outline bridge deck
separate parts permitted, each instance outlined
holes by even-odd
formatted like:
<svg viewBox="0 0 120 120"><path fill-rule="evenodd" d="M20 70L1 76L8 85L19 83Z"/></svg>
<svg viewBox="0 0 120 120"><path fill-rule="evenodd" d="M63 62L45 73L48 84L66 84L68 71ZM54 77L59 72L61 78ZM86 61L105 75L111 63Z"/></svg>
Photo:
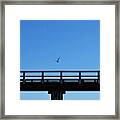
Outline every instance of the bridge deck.
<svg viewBox="0 0 120 120"><path fill-rule="evenodd" d="M65 94L65 91L100 91L100 71L21 71L20 80L20 91L48 91L49 94L51 94L51 99L63 99L62 93L63 94Z"/></svg>
<svg viewBox="0 0 120 120"><path fill-rule="evenodd" d="M89 83L81 84L69 82L70 83L64 83L62 84L54 82L55 83L45 83L43 84L39 83L35 83L27 82L29 83L24 83L26 84L22 83L19 85L21 86L20 89L22 91L99 91L100 89L100 85L97 83Z"/></svg>

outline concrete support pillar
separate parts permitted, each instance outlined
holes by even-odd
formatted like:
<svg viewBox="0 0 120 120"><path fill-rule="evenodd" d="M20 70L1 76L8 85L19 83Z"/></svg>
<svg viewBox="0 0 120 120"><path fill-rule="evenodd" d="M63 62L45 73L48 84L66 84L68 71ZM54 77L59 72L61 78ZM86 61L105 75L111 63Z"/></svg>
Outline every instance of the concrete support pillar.
<svg viewBox="0 0 120 120"><path fill-rule="evenodd" d="M48 91L48 94L51 94L51 100L63 100L63 94L65 94L65 91Z"/></svg>

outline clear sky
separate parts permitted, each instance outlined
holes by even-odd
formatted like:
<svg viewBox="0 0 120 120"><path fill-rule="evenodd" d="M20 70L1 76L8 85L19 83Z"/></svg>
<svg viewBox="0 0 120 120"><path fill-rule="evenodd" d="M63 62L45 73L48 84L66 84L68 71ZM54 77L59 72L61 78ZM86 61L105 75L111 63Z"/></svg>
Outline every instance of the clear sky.
<svg viewBox="0 0 120 120"><path fill-rule="evenodd" d="M99 70L100 68L100 21L98 20L21 20L20 23L20 69L23 70L46 70L50 69L51 70L70 70L72 69L77 70L75 69L84 70ZM56 59L60 56L60 60L59 63L56 63ZM21 94L21 98L25 98L23 94ZM68 96L66 99L70 99L72 98ZM98 99L98 95L96 99ZM81 96L85 96L85 93L84 95ZM33 96L32 93L31 96ZM28 95L27 93L26 96Z"/></svg>
<svg viewBox="0 0 120 120"><path fill-rule="evenodd" d="M68 69L99 69L100 67L100 37L100 24L98 20L87 20L89 21L81 20L51 20L37 20L39 21L33 20L21 20L20 25L20 30L21 34L20 35L20 68L21 70L28 69L63 69L61 70ZM60 60L59 64L56 63L56 59L60 56Z"/></svg>

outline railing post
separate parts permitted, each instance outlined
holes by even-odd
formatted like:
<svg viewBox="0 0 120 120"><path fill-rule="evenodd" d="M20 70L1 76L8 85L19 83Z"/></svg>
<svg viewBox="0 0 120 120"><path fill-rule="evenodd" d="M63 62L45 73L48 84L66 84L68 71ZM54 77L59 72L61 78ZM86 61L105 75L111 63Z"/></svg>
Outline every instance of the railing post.
<svg viewBox="0 0 120 120"><path fill-rule="evenodd" d="M81 72L79 72L79 79L78 83L81 84Z"/></svg>
<svg viewBox="0 0 120 120"><path fill-rule="evenodd" d="M100 71L98 71L98 83L100 83Z"/></svg>
<svg viewBox="0 0 120 120"><path fill-rule="evenodd" d="M81 73L81 84L84 84L84 79L82 79L82 71Z"/></svg>
<svg viewBox="0 0 120 120"><path fill-rule="evenodd" d="M60 83L62 84L63 83L62 76L62 71L60 71Z"/></svg>
<svg viewBox="0 0 120 120"><path fill-rule="evenodd" d="M24 85L26 81L25 80L25 70L23 73L23 83Z"/></svg>
<svg viewBox="0 0 120 120"><path fill-rule="evenodd" d="M44 83L44 72L42 70L42 73L41 78L42 76L41 81L43 85Z"/></svg>

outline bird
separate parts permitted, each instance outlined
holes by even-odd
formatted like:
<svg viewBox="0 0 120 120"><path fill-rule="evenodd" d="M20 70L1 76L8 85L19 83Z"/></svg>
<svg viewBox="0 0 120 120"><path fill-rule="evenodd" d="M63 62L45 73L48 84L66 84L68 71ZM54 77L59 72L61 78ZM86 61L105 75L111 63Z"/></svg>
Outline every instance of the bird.
<svg viewBox="0 0 120 120"><path fill-rule="evenodd" d="M60 57L58 57L56 61L56 63L59 63Z"/></svg>

